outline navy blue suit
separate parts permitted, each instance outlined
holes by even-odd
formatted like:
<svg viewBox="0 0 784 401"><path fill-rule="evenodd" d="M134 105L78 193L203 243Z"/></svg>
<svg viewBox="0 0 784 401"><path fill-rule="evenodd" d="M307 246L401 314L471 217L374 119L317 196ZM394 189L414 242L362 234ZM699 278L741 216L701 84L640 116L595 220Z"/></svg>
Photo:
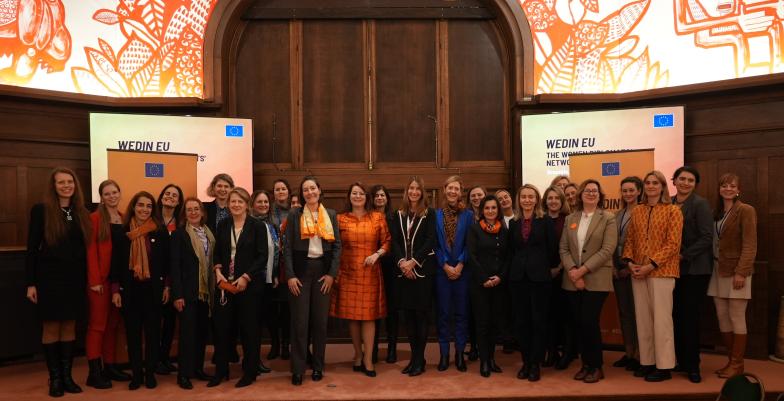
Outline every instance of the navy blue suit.
<svg viewBox="0 0 784 401"><path fill-rule="evenodd" d="M452 247L448 247L444 223L444 214L442 209L436 210L436 222L437 244L435 252L438 265L436 277L436 291L438 304L437 329L441 355L448 355L452 334L449 326L450 317L454 316L454 335L456 351L463 352L467 341L468 333L469 300L468 290L470 282L470 271L467 265L467 253L466 240L469 227L474 224L473 213L470 209L466 208L457 215L457 226ZM450 280L443 269L444 264L455 266L459 263L463 263L464 267L460 276L457 280Z"/></svg>

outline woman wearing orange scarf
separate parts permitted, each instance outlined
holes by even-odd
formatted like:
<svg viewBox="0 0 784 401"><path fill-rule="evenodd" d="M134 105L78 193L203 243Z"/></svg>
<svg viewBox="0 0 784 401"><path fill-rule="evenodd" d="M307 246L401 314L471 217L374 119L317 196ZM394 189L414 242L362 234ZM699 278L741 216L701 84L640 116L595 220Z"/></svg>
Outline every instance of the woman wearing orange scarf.
<svg viewBox="0 0 784 401"><path fill-rule="evenodd" d="M128 205L124 220L123 230L112 234L112 264L110 278L112 285L112 301L123 313L126 331L128 353L133 375L128 389L135 390L141 386L143 378L146 388L156 388L155 368L158 358L161 312L160 304L165 304L169 297L169 288L165 281L169 271L169 234L155 222L156 208L155 198L148 192L143 191L134 195ZM145 354L142 360L142 332L144 333ZM141 367L144 359L144 371Z"/></svg>
<svg viewBox="0 0 784 401"><path fill-rule="evenodd" d="M305 203L303 207L290 210L286 230L287 245L284 250L287 283L290 293L289 297L292 333L291 369L293 385L301 385L306 363L306 351L308 343L308 334L311 334L313 347L312 370L312 381L320 381L323 377L327 325L330 302L330 291L339 266L341 251L340 233L335 211L324 207L320 201L321 189L315 177L306 176L301 183L300 188Z"/></svg>

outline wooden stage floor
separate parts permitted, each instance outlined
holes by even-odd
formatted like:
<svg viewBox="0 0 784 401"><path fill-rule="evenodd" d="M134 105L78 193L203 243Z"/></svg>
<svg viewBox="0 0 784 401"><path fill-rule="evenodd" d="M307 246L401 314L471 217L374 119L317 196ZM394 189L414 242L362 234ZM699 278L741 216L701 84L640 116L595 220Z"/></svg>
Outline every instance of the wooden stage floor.
<svg viewBox="0 0 784 401"><path fill-rule="evenodd" d="M406 345L399 352L399 363L389 365L381 361L376 368L378 375L375 379L351 371L352 346L345 344L330 344L327 349L327 366L324 379L316 384L306 375L303 386L295 387L290 384L289 363L278 359L267 363L274 371L270 374L262 375L256 383L243 389L233 388L239 376L240 365L232 364L232 380L214 388L206 388L204 382L194 381L195 388L189 392L176 386L176 375L158 376L158 388L151 390L144 388L131 392L127 390L127 383L115 383L114 388L107 390L97 390L83 385L87 372L86 359L76 359L74 378L84 388L85 393L74 395L66 394L65 399L92 401L121 400L365 400L478 399L616 400L714 400L723 382L711 373L724 364L725 358L719 355L703 354L703 383L691 384L683 374L675 374L672 380L660 383L648 383L619 368L607 367L605 371L606 379L596 384L587 384L573 380L572 376L579 367L576 361L566 371L556 371L551 368L543 368L541 381L533 383L516 379L516 373L520 366L518 354L509 355L498 352L496 358L505 372L484 379L478 373L478 362L469 362L469 372L459 373L453 365L445 372L437 372L438 346L430 342L427 348L427 373L413 379L399 372L407 363L410 354ZM0 371L0 400L36 400L49 399L46 390L47 374L43 361L2 367ZM746 369L762 378L768 394L778 395L784 391L784 365L768 361L746 360ZM607 351L604 356L607 366L619 357L620 353ZM382 346L381 359L386 355Z"/></svg>

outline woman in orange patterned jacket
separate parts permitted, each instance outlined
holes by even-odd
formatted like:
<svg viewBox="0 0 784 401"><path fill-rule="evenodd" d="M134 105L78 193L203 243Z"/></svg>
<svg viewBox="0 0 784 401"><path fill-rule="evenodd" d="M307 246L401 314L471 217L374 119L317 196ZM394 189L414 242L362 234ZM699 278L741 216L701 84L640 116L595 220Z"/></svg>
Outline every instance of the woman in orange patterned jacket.
<svg viewBox="0 0 784 401"><path fill-rule="evenodd" d="M375 335L375 321L386 316L386 303L383 278L379 258L390 251L391 237L383 214L369 211L368 193L361 183L356 182L349 187L344 213L337 216L343 247L337 281L336 291L332 292L330 316L349 320L350 332L355 351L353 369L370 377L376 376L371 353Z"/></svg>
<svg viewBox="0 0 784 401"><path fill-rule="evenodd" d="M622 257L632 273L632 285L641 362L641 366L635 373L635 377L645 377L645 381L656 382L671 379L670 371L675 365L674 336L672 314L672 294L676 280L679 276L679 260L683 219L680 209L672 204L665 177L660 171L651 171L644 178L644 187L641 204L633 209L627 234Z"/></svg>

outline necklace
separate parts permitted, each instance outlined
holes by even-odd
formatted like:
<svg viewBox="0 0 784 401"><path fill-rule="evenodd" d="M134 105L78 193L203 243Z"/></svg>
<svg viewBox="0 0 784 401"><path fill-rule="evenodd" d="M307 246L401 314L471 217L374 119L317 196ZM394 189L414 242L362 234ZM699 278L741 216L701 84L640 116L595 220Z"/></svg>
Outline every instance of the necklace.
<svg viewBox="0 0 784 401"><path fill-rule="evenodd" d="M71 208L70 206L67 208L61 207L61 209L65 214L66 212L66 220L69 221L73 221L73 218L71 214Z"/></svg>

